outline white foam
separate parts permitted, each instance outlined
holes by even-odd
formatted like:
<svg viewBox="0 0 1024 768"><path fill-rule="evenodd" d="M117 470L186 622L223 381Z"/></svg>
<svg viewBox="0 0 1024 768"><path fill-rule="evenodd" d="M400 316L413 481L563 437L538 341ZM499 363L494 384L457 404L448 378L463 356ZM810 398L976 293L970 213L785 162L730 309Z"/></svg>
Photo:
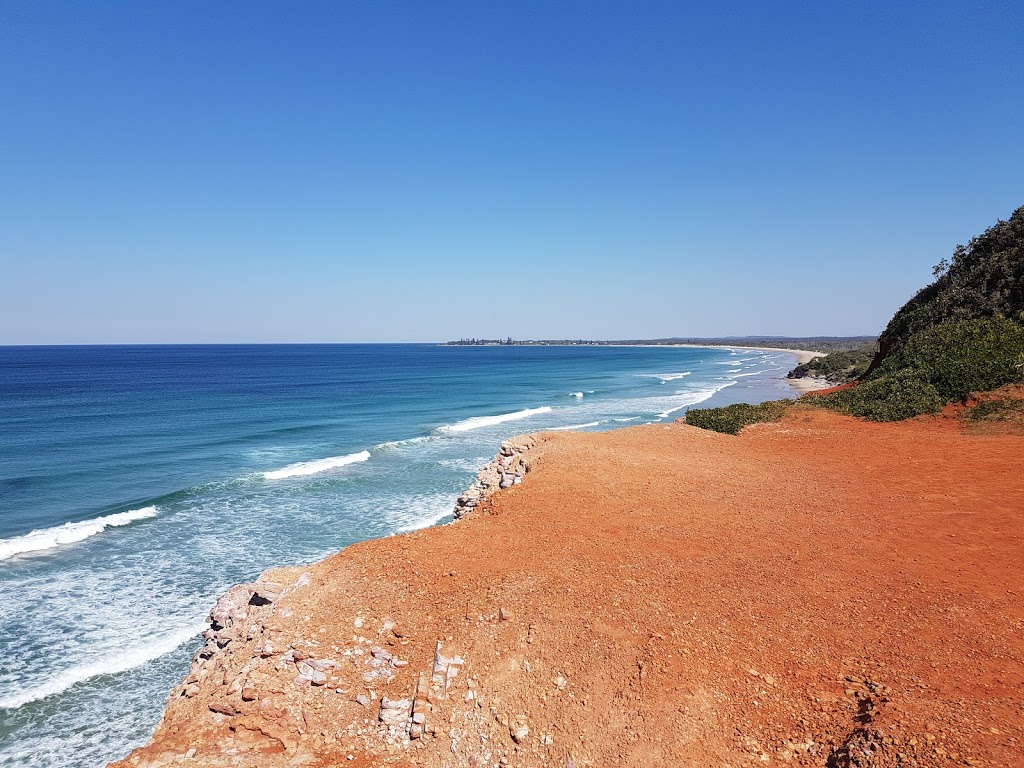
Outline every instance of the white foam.
<svg viewBox="0 0 1024 768"><path fill-rule="evenodd" d="M582 399L584 397L584 393L582 391L578 391L576 392L570 393L570 396L574 397L578 399Z"/></svg>
<svg viewBox="0 0 1024 768"><path fill-rule="evenodd" d="M352 464L366 461L371 458L371 454L366 450L356 453L313 461L296 463L277 470L262 473L264 478L268 480L276 480L300 476L311 475Z"/></svg>
<svg viewBox="0 0 1024 768"><path fill-rule="evenodd" d="M435 438L428 436L420 436L418 437L401 440L388 441L374 446L373 451L387 450L396 448L400 448L425 442Z"/></svg>
<svg viewBox="0 0 1024 768"><path fill-rule="evenodd" d="M164 636L142 638L132 644L93 661L71 667L44 683L0 698L0 709L16 709L26 704L59 694L77 684L98 676L118 674L145 664L171 652L207 628L206 624L196 624Z"/></svg>
<svg viewBox="0 0 1024 768"><path fill-rule="evenodd" d="M689 406L697 404L708 399L718 392L727 387L736 383L735 381L731 381L722 387L700 391L692 393L687 393L686 400L658 414L656 418L661 419L667 418L669 415Z"/></svg>
<svg viewBox="0 0 1024 768"><path fill-rule="evenodd" d="M491 426L503 423L527 418L537 415L551 412L552 408L548 406L543 406L538 408L526 409L511 413L489 416L472 417L452 424L439 427L438 431L446 433L467 431Z"/></svg>
<svg viewBox="0 0 1024 768"><path fill-rule="evenodd" d="M640 416L632 416L634 417L615 418L611 419L616 422L627 422L640 419Z"/></svg>
<svg viewBox="0 0 1024 768"><path fill-rule="evenodd" d="M560 426L548 428L548 431L559 431L581 429L591 427L598 426L603 422L597 421L587 423L571 425Z"/></svg>
<svg viewBox="0 0 1024 768"><path fill-rule="evenodd" d="M33 531L24 535L0 540L0 561L19 555L38 553L54 549L67 544L78 542L100 533L106 528L124 526L138 520L155 517L157 513L156 507L149 506L143 508L107 515L84 521L66 523L62 525Z"/></svg>
<svg viewBox="0 0 1024 768"><path fill-rule="evenodd" d="M640 375L649 378L657 378L663 383L676 380L691 375L692 372L687 371L687 372L656 374L642 374Z"/></svg>
<svg viewBox="0 0 1024 768"><path fill-rule="evenodd" d="M404 533L422 529L435 525L445 518L453 514L452 505L446 505L442 508L439 508L435 510L426 512L423 516L402 525L397 528L397 533Z"/></svg>

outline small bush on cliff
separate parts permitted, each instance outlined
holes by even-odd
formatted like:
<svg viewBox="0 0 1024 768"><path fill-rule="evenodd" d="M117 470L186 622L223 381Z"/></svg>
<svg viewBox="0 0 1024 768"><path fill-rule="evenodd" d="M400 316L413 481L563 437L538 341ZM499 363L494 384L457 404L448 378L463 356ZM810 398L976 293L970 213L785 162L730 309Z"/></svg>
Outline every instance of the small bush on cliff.
<svg viewBox="0 0 1024 768"><path fill-rule="evenodd" d="M770 401L755 405L741 403L718 408L689 410L686 415L686 424L727 434L735 435L745 426L756 423L778 421L793 404L792 400Z"/></svg>
<svg viewBox="0 0 1024 768"><path fill-rule="evenodd" d="M1013 398L1001 398L999 399L983 400L971 408L966 415L967 419L971 421L995 421L999 422L1010 421L1024 421L1024 400Z"/></svg>

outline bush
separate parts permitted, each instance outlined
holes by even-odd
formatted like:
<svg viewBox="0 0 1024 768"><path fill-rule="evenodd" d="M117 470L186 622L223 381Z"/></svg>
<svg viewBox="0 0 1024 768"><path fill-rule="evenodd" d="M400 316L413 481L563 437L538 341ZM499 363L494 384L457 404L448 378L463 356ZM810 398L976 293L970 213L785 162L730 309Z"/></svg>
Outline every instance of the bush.
<svg viewBox="0 0 1024 768"><path fill-rule="evenodd" d="M891 353L876 372L880 375L889 375L902 370L915 370L919 377L933 385L945 402L962 399L972 392L988 391L1006 384L1024 380L1024 370L1017 366L1024 352L1024 326L1004 318L968 320L936 326L915 334Z"/></svg>
<svg viewBox="0 0 1024 768"><path fill-rule="evenodd" d="M945 403L935 387L912 369L879 376L852 388L806 399L806 402L875 421L898 421L919 415L938 412Z"/></svg>
<svg viewBox="0 0 1024 768"><path fill-rule="evenodd" d="M1014 421L1024 419L1024 400L1012 398L984 400L978 403L967 412L966 417L972 421Z"/></svg>
<svg viewBox="0 0 1024 768"><path fill-rule="evenodd" d="M936 326L914 334L890 354L879 368L857 387L808 399L810 403L877 421L893 421L939 411L944 404L965 398L971 392L988 391L1009 383L1024 381L1024 369L1019 364L1024 351L1024 326L1004 318L968 320Z"/></svg>
<svg viewBox="0 0 1024 768"><path fill-rule="evenodd" d="M745 426L755 423L778 421L795 401L787 400L770 401L754 405L742 403L717 408L689 410L686 415L686 423L698 427L727 434L735 435Z"/></svg>

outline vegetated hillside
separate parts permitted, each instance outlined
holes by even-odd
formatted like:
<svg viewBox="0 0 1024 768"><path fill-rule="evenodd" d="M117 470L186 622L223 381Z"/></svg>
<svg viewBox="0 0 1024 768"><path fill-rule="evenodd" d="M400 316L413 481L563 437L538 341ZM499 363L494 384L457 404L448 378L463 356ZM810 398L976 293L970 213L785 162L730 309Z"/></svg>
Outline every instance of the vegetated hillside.
<svg viewBox="0 0 1024 768"><path fill-rule="evenodd" d="M1001 220L965 246L957 246L951 259L945 259L933 270L937 280L920 291L896 313L879 339L879 352L855 386L807 397L802 402L877 421L895 421L939 411L945 404L967 398L970 393L990 391L1007 384L1024 382L1024 207L1020 207L1005 221ZM748 423L777 420L786 408L729 406L725 409L699 409L688 412L687 423L734 434ZM852 360L837 360L835 368L849 371ZM824 358L811 364L826 366Z"/></svg>
<svg viewBox="0 0 1024 768"><path fill-rule="evenodd" d="M972 239L967 246L957 245L951 259L943 259L933 270L937 278L933 283L922 289L895 314L879 339L882 358L915 334L937 325L972 319L1009 318L1021 321L1024 310L1024 205L1013 212L1008 221L1001 220L980 235Z"/></svg>

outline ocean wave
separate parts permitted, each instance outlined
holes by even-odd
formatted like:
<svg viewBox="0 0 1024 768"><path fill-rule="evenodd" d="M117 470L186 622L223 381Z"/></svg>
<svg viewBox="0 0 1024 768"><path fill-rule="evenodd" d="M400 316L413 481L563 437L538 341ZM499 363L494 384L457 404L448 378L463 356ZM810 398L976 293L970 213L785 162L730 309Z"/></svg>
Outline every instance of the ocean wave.
<svg viewBox="0 0 1024 768"><path fill-rule="evenodd" d="M570 396L578 399L582 399L584 397L584 393L582 391L579 391L575 392L569 393Z"/></svg>
<svg viewBox="0 0 1024 768"><path fill-rule="evenodd" d="M452 424L439 427L438 431L443 433L462 432L491 426L503 423L527 418L537 415L551 412L552 408L548 406L543 406L538 408L526 409L511 413L489 416L472 417Z"/></svg>
<svg viewBox="0 0 1024 768"><path fill-rule="evenodd" d="M121 648L96 660L69 668L42 684L0 698L0 709L16 709L26 704L61 693L77 684L101 675L115 675L143 665L171 652L207 628L207 624L197 624L161 637L144 638L132 644L132 648Z"/></svg>
<svg viewBox="0 0 1024 768"><path fill-rule="evenodd" d="M559 431L572 430L598 426L602 423L600 420L591 422L580 424L551 427L546 431Z"/></svg>
<svg viewBox="0 0 1024 768"><path fill-rule="evenodd" d="M627 422L637 420L641 418L640 416L633 416L631 417L613 418L612 421L619 422Z"/></svg>
<svg viewBox="0 0 1024 768"><path fill-rule="evenodd" d="M420 436L418 437L384 442L374 446L372 451L384 451L397 448L400 448L425 442L435 439L433 436Z"/></svg>
<svg viewBox="0 0 1024 768"><path fill-rule="evenodd" d="M371 454L365 450L356 453L317 460L292 464L281 469L262 473L265 480L275 480L315 474L351 464L365 461L371 459Z"/></svg>
<svg viewBox="0 0 1024 768"><path fill-rule="evenodd" d="M687 371L685 372L658 374L639 374L642 376L648 378L657 378L663 383L680 379L689 375L693 372Z"/></svg>
<svg viewBox="0 0 1024 768"><path fill-rule="evenodd" d="M143 508L101 516L93 519L77 522L71 522L45 529L36 530L20 536L0 540L0 561L19 555L48 551L64 545L81 541L100 533L107 528L127 525L135 521L156 516L157 510L155 506L148 506Z"/></svg>

